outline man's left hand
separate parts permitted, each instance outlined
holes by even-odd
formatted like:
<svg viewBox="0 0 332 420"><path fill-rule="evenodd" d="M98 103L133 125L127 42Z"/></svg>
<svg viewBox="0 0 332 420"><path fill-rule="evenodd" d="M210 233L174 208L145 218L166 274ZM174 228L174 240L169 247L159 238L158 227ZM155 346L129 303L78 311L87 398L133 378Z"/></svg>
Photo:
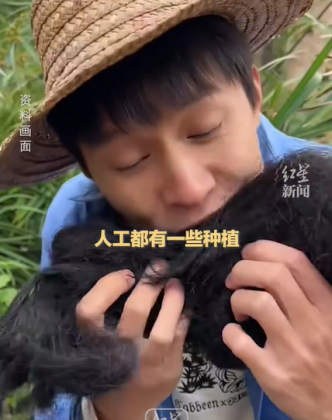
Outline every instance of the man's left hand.
<svg viewBox="0 0 332 420"><path fill-rule="evenodd" d="M294 420L332 420L332 399L331 395L332 373L332 288L310 262L302 252L278 243L267 241L259 241L246 246L242 251L243 260L236 264L226 282L228 288L235 291L230 301L236 319L239 323L249 317L256 320L265 331L267 338L265 347L261 348L236 324L228 324L223 331L223 340L235 355L243 361L252 372L264 391L278 408ZM265 291L245 290L243 287L255 287Z"/></svg>

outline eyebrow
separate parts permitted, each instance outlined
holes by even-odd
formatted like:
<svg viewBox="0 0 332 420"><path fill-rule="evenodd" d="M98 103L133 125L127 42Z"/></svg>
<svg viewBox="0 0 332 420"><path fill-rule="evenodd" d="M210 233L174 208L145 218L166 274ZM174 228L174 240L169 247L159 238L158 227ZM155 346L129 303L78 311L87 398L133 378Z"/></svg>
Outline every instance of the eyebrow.
<svg viewBox="0 0 332 420"><path fill-rule="evenodd" d="M218 92L218 88L211 88L208 90L203 90L199 92L196 92L195 97L190 98L189 100L183 101L174 102L170 101L165 103L165 107L171 108L178 111L185 110L185 109L189 110L195 106L199 103ZM103 126L101 128L101 137L103 143L112 143L121 138L128 135L130 133L124 129L117 126L108 118L103 122ZM155 110L155 114L151 121L146 123L141 124L133 122L133 124L152 127L162 121L162 106L160 107L157 106Z"/></svg>
<svg viewBox="0 0 332 420"><path fill-rule="evenodd" d="M101 129L101 133L102 141L105 142L113 142L128 134L126 131L125 133L125 131L113 126L114 127L104 127Z"/></svg>

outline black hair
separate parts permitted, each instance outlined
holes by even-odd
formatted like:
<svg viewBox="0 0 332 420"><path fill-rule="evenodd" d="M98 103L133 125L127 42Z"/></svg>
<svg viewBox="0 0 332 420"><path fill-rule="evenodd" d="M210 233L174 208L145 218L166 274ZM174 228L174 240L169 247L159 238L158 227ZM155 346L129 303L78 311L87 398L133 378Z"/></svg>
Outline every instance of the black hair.
<svg viewBox="0 0 332 420"><path fill-rule="evenodd" d="M80 142L93 146L97 146L106 139L102 134L102 122L105 115L120 129L125 131L131 122L142 124L154 124L160 116L161 106L176 108L185 106L198 100L214 91L218 82L223 81L227 83L241 83L250 103L254 107L257 101L252 73L253 57L245 36L233 23L219 16L209 16L195 18L185 21L151 42L135 53L96 75L58 104L48 115L48 122L57 133L62 143L81 165L86 170L79 147Z"/></svg>
<svg viewBox="0 0 332 420"><path fill-rule="evenodd" d="M234 230L239 232L239 247L225 247L221 244L198 248L186 248L184 241L168 243L167 247L123 248L103 245L95 247L100 238L102 229L106 229L106 238L113 244L120 239L112 233L118 227L105 214L103 218L61 230L55 237L52 247L52 266L38 275L20 291L7 312L0 320L0 399L26 382L34 385L34 399L40 408L48 406L56 395L64 393L78 397L98 395L125 385L135 373L138 366L138 350L135 342L117 335L116 328L129 292L121 296L105 313L105 329L88 330L77 325L75 308L82 298L104 275L123 269L131 269L137 282L150 261L160 258L169 261L169 270L164 277L153 281L163 281L167 278L178 278L183 285L185 293L185 306L192 314L185 350L195 356L202 356L220 369L246 368L221 340L221 332L228 323L236 321L232 312L230 300L233 292L225 287L225 280L235 265L242 259L241 252L246 244L262 239L279 242L303 252L327 281L332 285L332 192L330 180L332 176L332 155L310 150L287 157L266 167L262 173L242 188L208 221L196 228L201 231L220 232ZM265 346L266 334L255 320L250 319L240 323L245 332L260 346ZM157 317L161 302L160 298L152 311L145 332L147 337ZM284 179L285 169L288 174L297 173L299 182L304 176L308 182L296 184L296 179Z"/></svg>

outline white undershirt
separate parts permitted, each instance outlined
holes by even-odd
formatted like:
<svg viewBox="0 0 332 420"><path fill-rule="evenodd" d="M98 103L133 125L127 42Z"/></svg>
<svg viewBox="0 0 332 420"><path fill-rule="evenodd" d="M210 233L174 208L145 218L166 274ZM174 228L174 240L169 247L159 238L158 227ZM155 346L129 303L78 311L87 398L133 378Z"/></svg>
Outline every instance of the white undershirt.
<svg viewBox="0 0 332 420"><path fill-rule="evenodd" d="M184 354L184 367L181 379L173 395L174 406L189 412L189 420L254 420L253 411L247 393L244 377L244 372L240 371L225 369L218 369L210 363L203 360L202 358L194 357L188 354ZM183 414L180 420L187 420Z"/></svg>
<svg viewBox="0 0 332 420"><path fill-rule="evenodd" d="M242 371L231 370L227 369L218 369L210 363L205 361L201 358L192 356L188 354L184 354L184 367L181 380L173 394L174 407L180 409L178 420L222 420L254 420L253 411L248 397L244 379L244 375ZM87 399L83 399L82 403L83 415L83 420L98 420L92 406ZM180 414L182 410L188 412L188 416L184 413Z"/></svg>

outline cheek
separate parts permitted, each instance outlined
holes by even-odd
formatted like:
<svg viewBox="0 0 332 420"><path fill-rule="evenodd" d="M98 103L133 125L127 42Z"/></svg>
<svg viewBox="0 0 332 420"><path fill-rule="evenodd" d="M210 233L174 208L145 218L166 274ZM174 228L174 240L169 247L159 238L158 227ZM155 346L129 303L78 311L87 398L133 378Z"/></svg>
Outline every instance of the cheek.
<svg viewBox="0 0 332 420"><path fill-rule="evenodd" d="M248 175L254 171L256 171L258 166L260 166L261 160L261 154L258 142L250 142L239 145L238 149L234 151L234 154L232 159L233 163L233 168L239 173L246 175Z"/></svg>
<svg viewBox="0 0 332 420"><path fill-rule="evenodd" d="M244 120L242 126L241 124L237 124L233 127L228 146L229 153L228 158L232 163L235 170L243 174L249 174L253 171L255 171L260 164L262 158L260 150L256 124L254 119L250 117L249 121Z"/></svg>
<svg viewBox="0 0 332 420"><path fill-rule="evenodd" d="M260 155L260 151L257 130L259 125L259 121L247 103L246 104L245 108L242 113L240 112L235 112L229 115L229 117L225 132L226 143L227 143L228 158L234 161L234 165L241 164L238 166L246 165L246 161L250 165L251 162L255 162Z"/></svg>
<svg viewBox="0 0 332 420"><path fill-rule="evenodd" d="M113 186L105 189L99 188L112 207L130 221L143 220L147 220L150 212L149 209L154 208L151 192L147 188L143 189L139 188L134 185L123 185L126 183L122 183L115 186L113 182Z"/></svg>
<svg viewBox="0 0 332 420"><path fill-rule="evenodd" d="M218 174L218 177L223 176L228 179L241 180L254 173L256 173L261 164L261 155L257 138L252 139L247 137L238 138L230 137L221 142L213 157L214 172Z"/></svg>

